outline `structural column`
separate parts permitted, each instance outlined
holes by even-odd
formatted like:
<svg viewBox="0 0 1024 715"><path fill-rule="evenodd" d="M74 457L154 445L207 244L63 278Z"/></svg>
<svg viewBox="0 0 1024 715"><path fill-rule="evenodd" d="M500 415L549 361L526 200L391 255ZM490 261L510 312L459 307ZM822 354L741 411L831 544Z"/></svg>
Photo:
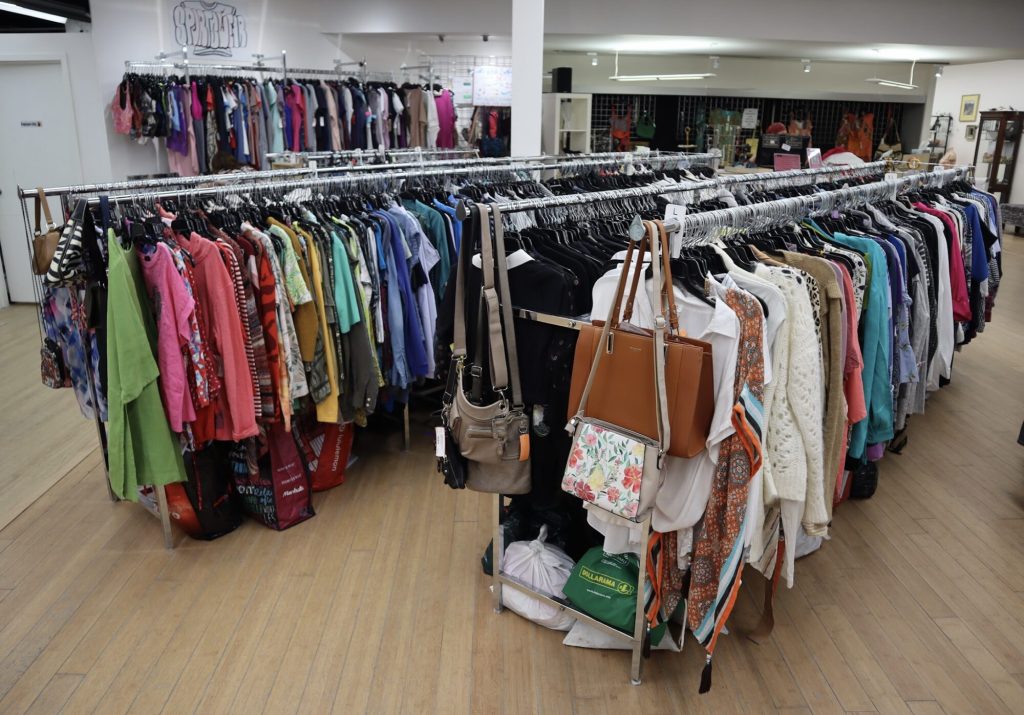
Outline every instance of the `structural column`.
<svg viewBox="0 0 1024 715"><path fill-rule="evenodd" d="M544 27L544 0L512 0L512 118L511 153L512 157L537 155L541 153L541 124L543 77Z"/></svg>

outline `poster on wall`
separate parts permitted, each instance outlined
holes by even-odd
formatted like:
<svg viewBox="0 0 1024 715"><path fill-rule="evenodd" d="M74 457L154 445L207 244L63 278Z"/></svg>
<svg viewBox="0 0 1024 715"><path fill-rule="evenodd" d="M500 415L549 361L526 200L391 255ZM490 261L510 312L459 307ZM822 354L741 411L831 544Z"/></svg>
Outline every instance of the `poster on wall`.
<svg viewBox="0 0 1024 715"><path fill-rule="evenodd" d="M758 121L758 108L745 108L742 113L741 124L741 129L755 129Z"/></svg>
<svg viewBox="0 0 1024 715"><path fill-rule="evenodd" d="M451 77L451 87L453 94L453 100L456 105L468 105L473 104L473 78L470 74Z"/></svg>
<svg viewBox="0 0 1024 715"><path fill-rule="evenodd" d="M190 56L204 56L233 57L236 51L246 48L248 43L248 28L243 3L208 2L204 0L182 0L171 6L171 25L174 44L178 47L187 46Z"/></svg>
<svg viewBox="0 0 1024 715"><path fill-rule="evenodd" d="M472 104L478 106L512 106L511 67L482 66L473 68L473 81Z"/></svg>

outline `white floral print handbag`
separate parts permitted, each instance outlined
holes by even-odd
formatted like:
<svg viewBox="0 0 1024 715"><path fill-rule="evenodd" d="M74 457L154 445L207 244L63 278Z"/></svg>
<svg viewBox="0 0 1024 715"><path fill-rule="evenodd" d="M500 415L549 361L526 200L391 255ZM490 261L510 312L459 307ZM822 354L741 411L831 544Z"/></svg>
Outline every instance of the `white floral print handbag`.
<svg viewBox="0 0 1024 715"><path fill-rule="evenodd" d="M584 411L604 349L597 349L577 412L565 428L574 434L572 447L562 481L563 490L614 514L636 521L642 520L652 507L662 480L664 460L670 437L664 374L665 332L667 326L663 301L655 320L653 369L655 374L658 439L654 440L607 422L585 417ZM647 236L651 243L651 267L655 285L661 286L661 263L657 231L648 226ZM618 300L614 300L604 327L599 345L607 344L612 323L620 306ZM621 297L629 269L644 271L643 261L637 261L635 266L625 265L620 276L617 295ZM631 389L630 384L622 384L621 390Z"/></svg>

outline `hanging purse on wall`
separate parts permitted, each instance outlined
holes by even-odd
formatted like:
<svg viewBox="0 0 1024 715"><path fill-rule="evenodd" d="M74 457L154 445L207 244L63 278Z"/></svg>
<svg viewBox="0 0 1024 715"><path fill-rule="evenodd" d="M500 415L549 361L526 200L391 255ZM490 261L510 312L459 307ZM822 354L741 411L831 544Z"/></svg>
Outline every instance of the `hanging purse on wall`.
<svg viewBox="0 0 1024 715"><path fill-rule="evenodd" d="M37 195L34 208L35 218L34 232L32 242L33 254L32 258L34 275L45 275L50 265L57 248L61 235L61 229L54 224L43 187L37 187ZM40 225L41 210L45 216L46 222L45 226Z"/></svg>
<svg viewBox="0 0 1024 715"><path fill-rule="evenodd" d="M649 368L653 361L652 331L630 324L637 292L645 289L641 281L644 254L656 231L661 245L668 245L663 222L648 222L646 232L639 242L639 254L624 311L619 309L624 292L625 276L632 267L634 241L630 242L612 308L608 337L602 338L605 328L600 321L582 327L575 351L569 402L569 418L578 411L584 387L599 347L604 353L584 414L595 419L616 424L652 439L657 436L654 377ZM664 377L666 384L668 420L672 437L667 454L676 457L692 457L704 450L714 410L714 395L712 349L709 343L688 338L680 331L672 287L668 251L664 250L659 258L652 250L652 266L656 262L665 275L660 288L661 303L668 306L669 315Z"/></svg>
<svg viewBox="0 0 1024 715"><path fill-rule="evenodd" d="M453 362L454 386L441 411L448 437L457 443L459 453L466 459L465 486L478 491L508 494L522 494L530 491L529 422L522 400L501 216L497 207L474 206L480 228L483 278L478 334L478 348L469 372L475 383L480 384L484 346L489 357L491 384L498 399L485 403L479 389L472 389L468 395L464 381L467 351L465 319L465 283L471 252L466 250L456 277Z"/></svg>
<svg viewBox="0 0 1024 715"><path fill-rule="evenodd" d="M631 264L627 255L627 263L619 279L616 294L598 342L603 347L595 352L578 408L567 429L573 430L573 443L562 481L562 489L616 515L635 520L643 518L653 505L662 480L664 459L670 439L670 431L665 390L665 300L659 301L653 334L639 333L626 349L651 359L646 365L635 364L633 374L611 386L620 396L639 391L644 384L651 385L654 397L651 407L656 426L656 439L623 427L620 422L605 421L586 416L587 403L599 375L602 360L624 348L615 344L619 336L630 335L621 330L613 336L611 329L616 317ZM661 285L661 263L658 234L648 225L647 237L651 243L653 277L656 285ZM638 261L633 272L644 273L642 261ZM631 246L637 237L631 236Z"/></svg>

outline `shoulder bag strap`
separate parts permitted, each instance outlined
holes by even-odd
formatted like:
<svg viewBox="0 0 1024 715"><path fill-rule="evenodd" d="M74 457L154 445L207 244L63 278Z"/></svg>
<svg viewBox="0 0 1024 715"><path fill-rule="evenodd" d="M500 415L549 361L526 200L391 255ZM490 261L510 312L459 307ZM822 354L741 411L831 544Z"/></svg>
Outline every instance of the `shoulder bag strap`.
<svg viewBox="0 0 1024 715"><path fill-rule="evenodd" d="M464 358L467 353L465 317L465 286L466 274L471 266L472 250L472 241L467 239L456 273L456 281L453 347L453 358ZM471 228L467 233L467 238L473 234L473 221L479 222L479 209L474 204L470 209L470 218L467 222L467 228Z"/></svg>
<svg viewBox="0 0 1024 715"><path fill-rule="evenodd" d="M40 221L40 210L44 213L46 221L46 229L50 230L55 227L52 218L43 187L36 187L37 195L34 208L35 218L35 232L38 236L42 231Z"/></svg>
<svg viewBox="0 0 1024 715"><path fill-rule="evenodd" d="M637 259L634 267L633 263L629 260L629 252L632 250L633 244L632 240L627 251L627 261L624 267L624 271L633 270L633 275L625 306L622 311L622 322L630 322L633 312L634 304L638 287L642 282L642 277L645 272L643 266L644 257L648 246L648 237L646 231L639 243ZM616 295L616 304L621 300L621 295ZM619 312L617 309L616 314L616 318L618 318ZM618 319L615 324L618 325Z"/></svg>
<svg viewBox="0 0 1024 715"><path fill-rule="evenodd" d="M666 350L665 339L665 331L666 323L663 303L660 303L655 319L654 340L655 344L653 361L655 392L655 407L657 416L660 455L666 454L670 441L670 427L667 401L664 363ZM661 269L664 246L659 239L659 235L652 222L649 226L651 246L651 262L654 281L656 285L662 285ZM665 279L670 281L670 277Z"/></svg>
<svg viewBox="0 0 1024 715"><path fill-rule="evenodd" d="M498 254L504 262L504 246L495 249L491 225L493 206L480 206L481 239L481 262L483 273L483 306L486 310L486 318L490 355L490 369L493 388L497 391L505 390L509 386L508 369L504 336L502 328L500 298L495 282L495 261Z"/></svg>
<svg viewBox="0 0 1024 715"><path fill-rule="evenodd" d="M663 220L657 220L653 222L657 227L659 235L659 243L661 248L662 266L664 272L662 288L662 299L668 305L669 319L669 324L672 334L676 335L685 336L685 331L680 329L674 291L673 287L669 252L668 248L669 243Z"/></svg>
<svg viewBox="0 0 1024 715"><path fill-rule="evenodd" d="M497 249L496 254L502 319L506 327L505 344L507 346L509 369L511 381L511 395L513 407L519 408L523 405L519 372L517 346L512 308L512 301L508 273L507 260L504 248L504 234L502 217L500 207L496 204L491 207L494 224L494 238Z"/></svg>

